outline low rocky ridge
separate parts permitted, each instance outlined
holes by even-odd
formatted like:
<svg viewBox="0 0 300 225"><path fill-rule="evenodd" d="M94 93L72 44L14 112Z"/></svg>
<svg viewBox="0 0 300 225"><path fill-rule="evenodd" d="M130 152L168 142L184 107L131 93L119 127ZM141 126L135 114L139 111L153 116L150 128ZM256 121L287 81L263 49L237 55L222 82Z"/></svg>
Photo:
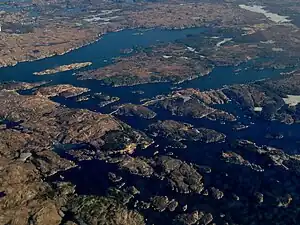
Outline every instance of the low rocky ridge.
<svg viewBox="0 0 300 225"><path fill-rule="evenodd" d="M128 116L137 116L146 119L153 119L156 115L157 114L153 111L142 105L126 104L119 106L116 107L116 111L113 113L117 115Z"/></svg>
<svg viewBox="0 0 300 225"><path fill-rule="evenodd" d="M202 91L202 92L196 89L188 88L190 89L186 89L180 90L177 92L179 96L190 96L188 97L194 96L202 102L208 105L219 104L223 104L228 103L230 99L223 93L222 89L216 90Z"/></svg>
<svg viewBox="0 0 300 225"><path fill-rule="evenodd" d="M151 204L154 210L161 212L165 211L167 208L169 211L173 211L177 209L178 203L175 199L169 200L167 196L156 196L152 198L151 199Z"/></svg>
<svg viewBox="0 0 300 225"><path fill-rule="evenodd" d="M82 63L75 63L67 65L60 66L52 69L48 69L43 71L38 72L34 72L34 75L40 76L53 74L61 72L64 72L72 70L78 70L78 69L86 67L92 65L92 63L90 62L84 62Z"/></svg>
<svg viewBox="0 0 300 225"><path fill-rule="evenodd" d="M99 106L99 107L103 107L107 105L111 104L120 100L120 98L118 97L106 95L102 93L94 93L94 95L92 97L100 101Z"/></svg>
<svg viewBox="0 0 300 225"><path fill-rule="evenodd" d="M0 86L0 90L6 89L5 90L17 91L22 90L26 90L34 88L41 86L48 83L46 82L48 81L44 81L40 82L31 83L23 82L9 82L1 83Z"/></svg>
<svg viewBox="0 0 300 225"><path fill-rule="evenodd" d="M206 225L211 223L213 219L213 218L212 214L209 213L207 214L203 212L199 211L195 211L191 213L186 213L180 214L174 219L173 224L184 225L202 224Z"/></svg>
<svg viewBox="0 0 300 225"><path fill-rule="evenodd" d="M73 199L67 206L69 210L73 213L75 218L79 224L96 224L119 225L127 224L134 225L143 225L145 224L143 216L136 211L130 210L113 199L104 197L90 196L81 196Z"/></svg>
<svg viewBox="0 0 300 225"><path fill-rule="evenodd" d="M210 92L205 92L203 93L198 90L194 89L188 89L185 91L176 91L167 96L163 96L153 100L144 103L144 105L151 106L164 109L171 112L173 116L174 115L195 118L205 118L211 120L230 121L234 121L236 120L235 116L225 111L215 108L208 104L216 104L216 101L220 101L220 103L224 103L228 101L228 98L219 90L219 97L214 91Z"/></svg>
<svg viewBox="0 0 300 225"><path fill-rule="evenodd" d="M129 158L127 157L123 159L118 163L120 168L128 171L133 174L145 177L149 177L153 176L165 181L168 188L176 192L181 193L200 193L203 189L203 184L202 177L197 171L194 167L178 159L173 158L168 156L162 156L150 160L139 158Z"/></svg>
<svg viewBox="0 0 300 225"><path fill-rule="evenodd" d="M80 95L89 91L89 89L87 88L75 87L71 85L67 84L62 84L60 85L48 86L36 88L35 92L33 92L37 95L48 97L62 96L63 97L68 98Z"/></svg>
<svg viewBox="0 0 300 225"><path fill-rule="evenodd" d="M224 140L225 136L225 135L217 132L213 130L205 128L195 128L190 124L177 122L177 121L170 120L166 120L164 121L160 121L154 124L151 124L148 129L150 133L154 136L160 136L165 138L169 140L170 141L182 141L186 140L191 141L200 141L206 143L219 142Z"/></svg>

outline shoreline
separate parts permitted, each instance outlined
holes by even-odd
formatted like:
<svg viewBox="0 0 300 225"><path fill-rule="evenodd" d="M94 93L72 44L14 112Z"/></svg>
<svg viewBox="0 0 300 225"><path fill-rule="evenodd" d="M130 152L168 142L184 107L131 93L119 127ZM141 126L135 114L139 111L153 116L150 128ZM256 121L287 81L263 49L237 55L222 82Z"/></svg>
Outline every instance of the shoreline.
<svg viewBox="0 0 300 225"><path fill-rule="evenodd" d="M112 31L109 31L102 34L98 33L95 38L91 40L76 47L71 48L59 54L54 53L46 56L38 57L34 59L26 60L21 60L16 62L12 64L0 65L0 69L5 68L13 67L16 66L21 63L32 62L41 60L57 56L62 56L66 54L79 49L90 45L93 44L102 39L103 36L107 35L107 34L120 32L126 30L133 30L138 29L142 30L149 31L156 29L164 30L168 31L177 30L193 29L200 28L208 28L204 25L202 26L196 26L176 27L168 27L160 26L148 28L146 27L126 27Z"/></svg>
<svg viewBox="0 0 300 225"><path fill-rule="evenodd" d="M72 51L74 51L83 47L85 47L98 41L102 38L102 35L97 37L101 37L96 39L97 40L91 40L93 41L84 44L77 47L72 48L62 53L58 54L51 54L47 56L39 57L35 59L29 60L22 60L10 65L0 65L0 69L5 68L12 67L16 66L21 63L32 62L41 60L49 58L56 56L61 56L66 54Z"/></svg>
<svg viewBox="0 0 300 225"><path fill-rule="evenodd" d="M77 79L80 80L94 80L102 82L101 86L106 86L115 88L122 87L130 87L147 84L165 83L169 83L172 85L177 85L183 83L187 81L189 81L202 77L207 76L213 71L211 70L212 71L207 71L207 72L202 74L196 75L191 76L185 79L182 79L178 81L172 82L172 80L165 80L147 81L143 81L131 84L125 85L122 84L110 85L103 83L103 79L101 80L93 78Z"/></svg>

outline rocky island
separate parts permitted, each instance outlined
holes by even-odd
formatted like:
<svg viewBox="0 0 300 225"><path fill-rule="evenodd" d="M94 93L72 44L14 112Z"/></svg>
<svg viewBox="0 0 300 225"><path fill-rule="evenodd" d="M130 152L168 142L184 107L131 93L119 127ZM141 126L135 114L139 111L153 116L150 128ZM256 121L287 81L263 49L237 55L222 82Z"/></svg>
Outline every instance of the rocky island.
<svg viewBox="0 0 300 225"><path fill-rule="evenodd" d="M190 89L185 91L179 90L181 91L176 91L166 96L159 96L159 98L143 103L144 105L151 106L164 109L172 113L172 115L192 117L193 118L206 118L210 120L236 121L236 119L234 115L225 111L215 108L214 109L212 105L204 103L207 101L212 104L211 99L210 101L206 99L207 93L202 93L198 90L192 90ZM221 102L228 99L225 95L222 95L216 100Z"/></svg>
<svg viewBox="0 0 300 225"><path fill-rule="evenodd" d="M165 81L180 82L209 74L211 69L206 60L202 60L193 54L184 46L169 45L165 46L159 46L149 51L140 53L124 58L120 58L113 64L103 68L79 73L79 79L97 79L108 85L121 86L135 85L144 83L167 82Z"/></svg>
<svg viewBox="0 0 300 225"><path fill-rule="evenodd" d="M57 73L62 72L73 70L77 70L81 68L87 67L93 64L90 62L84 62L82 63L75 63L67 65L63 65L52 69L48 69L43 71L38 72L34 72L34 75L42 76L43 75L48 75Z"/></svg>
<svg viewBox="0 0 300 225"><path fill-rule="evenodd" d="M68 98L80 95L89 91L89 89L87 88L75 87L71 85L65 84L67 85L62 85L62 84L60 85L49 86L43 87L35 88L34 94L41 96L44 96L48 98L58 96L62 96L66 98Z"/></svg>
<svg viewBox="0 0 300 225"><path fill-rule="evenodd" d="M126 104L123 105L115 107L117 109L113 112L112 112L113 114L127 116L136 116L147 119L153 119L156 115L157 114L153 111L142 105Z"/></svg>
<svg viewBox="0 0 300 225"><path fill-rule="evenodd" d="M175 142L188 140L189 141L200 141L205 143L209 143L218 142L224 141L225 137L225 135L217 132L213 130L204 128L195 128L190 124L182 123L175 121L169 120L165 120L167 121L160 121L154 124L151 124L148 128L149 132L154 136L160 136L165 138L172 142L172 141L176 141Z"/></svg>

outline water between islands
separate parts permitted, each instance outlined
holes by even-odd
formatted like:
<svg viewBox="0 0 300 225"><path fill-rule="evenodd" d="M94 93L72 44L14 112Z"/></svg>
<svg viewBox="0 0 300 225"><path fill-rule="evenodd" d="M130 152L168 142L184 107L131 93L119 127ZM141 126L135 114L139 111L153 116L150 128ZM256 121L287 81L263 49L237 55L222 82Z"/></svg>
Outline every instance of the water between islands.
<svg viewBox="0 0 300 225"><path fill-rule="evenodd" d="M173 85L169 83L165 83L147 84L130 87L119 87L115 88L101 85L100 82L91 80L77 80L72 71L70 71L48 76L34 76L33 73L58 66L78 62L84 62L91 61L93 68L102 67L111 63L115 57L122 56L121 50L132 48L147 47L160 42L171 42L185 37L188 35L196 35L204 33L205 29L201 28L193 28L195 29L175 30L162 30L158 29L148 30L126 30L105 35L97 42L70 52L64 55L52 57L36 61L20 63L14 67L0 68L0 81L18 81L35 82L45 80L51 80L50 84L71 84L75 86L88 87L92 92L101 92L113 96L117 96L121 98L120 103L138 103L143 98L152 98L159 94L171 93ZM238 122L245 124L252 124L249 128L238 132L232 130L232 123L222 124L217 121L211 121L204 119L193 119L173 116L166 112L159 112L158 117L152 120L145 120L137 118L124 117L119 118L136 128L142 130L149 124L159 120L172 119L190 123L197 127L203 126L209 128L225 133L228 141L224 143L212 144L188 143L188 149L166 149L165 143L157 138L156 142L160 145L160 149L152 147L143 151L138 151L138 154L151 155L156 151L160 151L164 154L168 152L174 152L179 158L197 163L201 165L215 165L213 157L218 158L219 151L231 149L229 143L239 138L251 140L261 145L263 144L283 148L287 151L297 153L298 144L296 140L300 140L299 125L290 126L274 122L270 122L258 119L249 118L240 111L238 107L229 104L225 106L228 111L232 112L239 117ZM277 70L256 70L249 67L245 70L245 65L238 67L218 67L214 69L212 73L207 76L203 77L177 85L177 87L186 88L191 87L203 90L211 89L238 83L245 83L257 80L279 76L281 71ZM105 179L100 179L99 183L104 188L100 189L98 185L90 182L99 172L104 173L111 170L110 166L102 165L101 162L83 162L81 166L81 170L68 171L63 175L69 180L78 185L78 190L82 193L103 194L100 190L105 191ZM79 108L86 108L95 111L106 113L110 112L110 106L100 108L93 100L79 103L74 100L67 100L56 96L53 100L70 107ZM266 133L277 134L283 134L284 138L279 140L266 138ZM141 90L145 93L141 95L131 93L137 90Z"/></svg>
<svg viewBox="0 0 300 225"><path fill-rule="evenodd" d="M132 48L144 47L148 47L160 42L172 42L190 35L197 35L205 32L205 28L192 28L194 29L176 30L162 30L158 29L148 30L126 30L105 35L98 41L94 43L60 56L55 56L37 61L20 63L13 67L0 68L0 81L18 81L35 82L44 80L51 81L50 84L70 84L77 86L90 88L92 93L97 92L101 92L113 96L117 96L121 98L120 103L137 103L144 98L152 98L159 94L166 94L171 92L173 85L169 83L165 83L147 84L130 87L110 87L101 85L100 82L91 80L77 80L72 71L70 71L48 76L34 76L33 73L62 65L78 62L85 62L90 61L93 63L92 67L97 68L102 67L111 63L115 57L122 56L121 50ZM136 128L142 130L149 124L158 120L173 119L190 123L197 127L203 126L209 128L225 133L228 141L224 143L212 144L188 143L188 149L166 149L163 142L158 139L156 140L160 148L152 147L136 154L151 155L158 150L164 154L170 151L175 153L179 158L200 164L217 166L219 155L219 151L231 149L229 143L239 138L251 140L261 145L264 144L282 148L291 153L297 153L298 145L297 140L300 140L299 124L290 126L274 122L265 121L260 119L249 118L240 111L234 104L229 104L222 107L238 116L238 122L245 124L252 124L249 128L238 132L232 130L232 123L222 124L217 121L211 121L204 119L193 119L173 116L166 112L159 112L158 117L152 120L145 120L137 118L121 117L119 118ZM257 80L279 76L282 71L269 69L265 70L256 70L247 65L243 65L238 67L218 67L214 69L212 73L207 76L190 81L185 82L176 86L182 88L187 88L191 87L203 90L218 88L228 85L239 83L245 83ZM102 162L95 162L82 162L80 169L71 170L64 172L64 177L77 185L79 193L86 194L102 194L107 186L106 181L101 174L115 170L109 166ZM99 108L96 102L90 101L77 103L75 100L68 100L58 97L52 99L69 107L80 108L86 108L95 111L106 113L110 112L110 107ZM266 138L266 133L277 134L283 134L284 138L279 140ZM132 93L132 91L142 90L145 93L141 95ZM97 183L94 177L98 177ZM54 179L60 179L55 176Z"/></svg>
<svg viewBox="0 0 300 225"><path fill-rule="evenodd" d="M51 80L51 84L71 84L75 86L88 87L94 92L101 92L113 96L117 96L121 98L120 103L127 103L125 102L137 103L143 98L151 98L159 94L165 94L171 91L172 84L166 83L147 84L130 87L119 87L115 88L101 85L99 81L85 80L77 80L72 71L70 71L48 76L34 76L33 73L58 66L78 62L85 62L90 61L93 63L92 68L98 68L110 64L117 57L122 56L122 50L131 48L148 47L155 44L160 43L172 42L184 38L189 35L198 35L202 33L204 35L208 28L193 28L181 30L163 30L159 29L143 30L125 30L105 35L99 40L89 45L75 50L63 55L50 57L45 59L29 62L20 63L13 67L0 68L0 81L18 81L35 82L45 80ZM195 125L210 127L222 132L226 133L229 138L246 138L262 144L273 144L280 147L285 147L288 142L292 150L295 146L291 146L291 138L294 141L300 137L297 133L298 126L288 126L272 122L260 121L251 121L255 123L248 129L238 132L233 132L231 126L204 120L192 120L185 118L175 118L178 120L189 122ZM182 83L177 87L186 88L191 87L203 90L211 89L238 83L245 83L257 80L279 76L282 71L269 69L263 70L256 70L249 67L245 70L246 65L238 67L216 67L210 75ZM91 110L109 113L109 107L100 108L92 101L77 103L74 101L66 100L58 97L53 99L70 107L87 108ZM286 138L279 140L271 140L263 138L267 132L279 133L283 134ZM137 122L137 119L127 118L122 118L136 128L142 128L150 121ZM234 110L240 117L240 121L248 125L251 119L246 117L234 107L229 106L230 110ZM170 119L173 117L164 112L156 119ZM145 94L139 95L131 92L135 90L142 90Z"/></svg>

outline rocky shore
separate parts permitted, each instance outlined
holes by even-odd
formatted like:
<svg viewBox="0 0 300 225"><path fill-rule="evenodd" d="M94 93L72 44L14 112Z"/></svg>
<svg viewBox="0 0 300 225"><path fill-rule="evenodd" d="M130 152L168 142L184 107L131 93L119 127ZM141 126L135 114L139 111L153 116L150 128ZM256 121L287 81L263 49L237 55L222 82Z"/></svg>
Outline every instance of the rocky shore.
<svg viewBox="0 0 300 225"><path fill-rule="evenodd" d="M52 69L48 69L43 71L38 72L34 72L34 75L40 76L45 75L56 74L54 73L64 72L72 70L77 70L81 68L87 67L93 64L90 62L84 62L82 63L75 63L67 65L63 65Z"/></svg>

